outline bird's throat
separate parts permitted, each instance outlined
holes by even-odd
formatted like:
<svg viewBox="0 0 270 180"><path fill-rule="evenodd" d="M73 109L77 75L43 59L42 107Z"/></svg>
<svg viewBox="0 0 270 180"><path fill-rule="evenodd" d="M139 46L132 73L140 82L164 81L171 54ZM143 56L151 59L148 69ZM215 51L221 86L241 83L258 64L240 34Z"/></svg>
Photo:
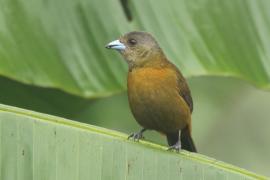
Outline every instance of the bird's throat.
<svg viewBox="0 0 270 180"><path fill-rule="evenodd" d="M157 54L150 56L148 56L137 58L131 61L128 61L129 69L130 71L135 68L143 68L147 67L156 68L154 67L158 68L162 67L168 63L168 61L164 54L162 53L163 54L159 53L161 54Z"/></svg>

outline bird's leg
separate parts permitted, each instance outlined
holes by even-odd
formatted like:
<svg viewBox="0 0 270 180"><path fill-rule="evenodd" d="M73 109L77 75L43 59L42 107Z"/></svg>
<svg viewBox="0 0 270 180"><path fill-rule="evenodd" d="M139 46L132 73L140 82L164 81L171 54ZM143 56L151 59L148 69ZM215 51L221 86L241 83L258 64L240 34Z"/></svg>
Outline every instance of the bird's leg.
<svg viewBox="0 0 270 180"><path fill-rule="evenodd" d="M169 146L168 150L176 150L178 153L181 149L181 142L180 135L181 137L181 132L179 129L179 133L178 140L174 145L170 146Z"/></svg>
<svg viewBox="0 0 270 180"><path fill-rule="evenodd" d="M147 129L144 128L139 131L140 132L130 134L128 137L129 140L131 138L135 141L140 141L138 140L143 139L143 132Z"/></svg>

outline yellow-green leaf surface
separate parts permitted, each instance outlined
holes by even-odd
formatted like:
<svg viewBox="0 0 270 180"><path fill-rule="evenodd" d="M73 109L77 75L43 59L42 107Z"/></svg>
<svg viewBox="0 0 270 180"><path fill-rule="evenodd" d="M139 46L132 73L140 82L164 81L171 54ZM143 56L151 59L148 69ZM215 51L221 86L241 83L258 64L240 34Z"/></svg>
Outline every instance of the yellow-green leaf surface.
<svg viewBox="0 0 270 180"><path fill-rule="evenodd" d="M125 12L120 1L106 0L26 0L1 0L0 5L0 74L18 81L39 86L58 88L70 93L86 97L104 96L124 90L125 86L126 66L116 52L106 50L103 46L123 33L134 30L143 30L151 32L155 36L170 59L183 71L186 76L209 75L216 75L240 77L253 83L260 87L269 89L270 69L270 1L266 0L229 0L225 1L215 0L173 0L169 1L157 0L143 0L129 1ZM132 20L128 21L125 13L131 14Z"/></svg>
<svg viewBox="0 0 270 180"><path fill-rule="evenodd" d="M184 151L180 153L168 152L165 147L143 141L139 143L128 141L126 135L113 131L56 117L3 105L0 105L0 179L7 180L14 180L18 179L23 180L38 179L48 180L52 179L65 180L78 180L101 179L108 180L113 179L117 180L132 179L136 180L141 179L149 180L180 179L216 179L223 180L242 179L265 179L267 178L202 155L190 153Z"/></svg>

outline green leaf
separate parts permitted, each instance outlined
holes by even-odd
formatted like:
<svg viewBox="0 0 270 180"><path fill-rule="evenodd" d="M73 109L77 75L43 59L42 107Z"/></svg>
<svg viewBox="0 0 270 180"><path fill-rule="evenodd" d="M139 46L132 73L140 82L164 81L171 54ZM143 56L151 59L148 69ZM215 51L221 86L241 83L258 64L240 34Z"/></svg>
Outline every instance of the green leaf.
<svg viewBox="0 0 270 180"><path fill-rule="evenodd" d="M1 86L0 101L1 103L22 108L58 116L67 118L71 118L75 115L80 114L84 111L87 106L90 105L93 100L90 100L68 94L58 90L54 89L35 87L37 86L31 86L16 82L6 78L0 77L0 88Z"/></svg>
<svg viewBox="0 0 270 180"><path fill-rule="evenodd" d="M18 81L38 86L58 88L64 91L84 97L96 97L108 95L125 90L126 66L117 53L105 49L104 45L124 33L133 30L144 30L153 33L170 59L183 71L186 76L211 75L234 76L251 82L262 88L269 89L270 75L270 13L269 9L270 4L269 0L234 0L226 1L212 0L190 1L178 0L167 1L159 0L142 1L144 0L128 1L126 12L130 12L133 21L128 22L120 1L105 0L101 1L93 0L86 1L82 0L75 1L69 0L49 1L37 0L33 1L15 0L2 0L0 4L0 74Z"/></svg>
<svg viewBox="0 0 270 180"><path fill-rule="evenodd" d="M128 141L126 135L113 131L56 117L3 105L0 105L0 161L0 177L5 180L22 179L28 180L31 179L73 179L115 179L119 180L124 179L209 179L266 179L266 177L261 176L205 156L184 151L180 153L168 152L164 147L144 141L139 143Z"/></svg>

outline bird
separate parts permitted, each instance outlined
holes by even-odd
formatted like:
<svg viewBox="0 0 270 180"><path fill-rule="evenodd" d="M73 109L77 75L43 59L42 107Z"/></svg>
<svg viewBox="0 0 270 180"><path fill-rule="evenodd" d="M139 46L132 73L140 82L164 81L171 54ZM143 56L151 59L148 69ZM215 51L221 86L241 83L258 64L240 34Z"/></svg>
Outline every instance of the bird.
<svg viewBox="0 0 270 180"><path fill-rule="evenodd" d="M117 50L122 56L128 65L127 90L129 105L132 113L135 119L142 128L139 132L133 133L127 138L138 141L144 137L143 134L146 130L155 130L166 136L169 147L168 150L172 150L179 151L183 149L192 152L197 152L194 142L191 135L191 115L193 111L193 101L189 87L184 77L180 71L166 56L164 52L155 39L150 33L141 31L132 31L121 36L117 39L107 44L105 48Z"/></svg>

